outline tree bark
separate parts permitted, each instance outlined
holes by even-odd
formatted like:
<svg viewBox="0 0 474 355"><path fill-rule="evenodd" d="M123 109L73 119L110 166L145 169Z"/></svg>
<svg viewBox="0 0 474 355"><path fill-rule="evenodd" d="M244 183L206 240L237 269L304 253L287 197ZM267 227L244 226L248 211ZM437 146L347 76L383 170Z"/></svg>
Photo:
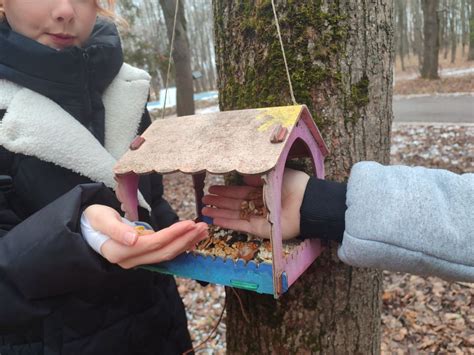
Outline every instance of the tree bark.
<svg viewBox="0 0 474 355"><path fill-rule="evenodd" d="M176 100L177 104L177 116L191 115L195 113L194 100L194 88L192 75L190 51L186 30L186 23L183 0L179 2L178 16L175 31L174 47L172 54L175 71L175 79L177 94ZM169 41L171 42L173 31L173 27L176 5L176 0L159 0L164 14Z"/></svg>
<svg viewBox="0 0 474 355"><path fill-rule="evenodd" d="M438 8L438 0L421 0L422 4L424 24L424 48L423 63L421 73L421 77L429 79L438 79L438 64L439 42L439 24L437 12Z"/></svg>
<svg viewBox="0 0 474 355"><path fill-rule="evenodd" d="M396 11L397 33L396 38L397 46L401 63L401 67L402 71L405 71L404 58L406 53L405 42L405 27L406 5L403 0L397 0L396 3L397 10Z"/></svg>
<svg viewBox="0 0 474 355"><path fill-rule="evenodd" d="M468 60L474 60L474 0L471 0L471 8L469 24L469 45Z"/></svg>
<svg viewBox="0 0 474 355"><path fill-rule="evenodd" d="M412 14L413 20L413 50L416 54L418 59L418 70L421 70L423 61L423 40L422 21L420 11L420 0L413 0L411 3Z"/></svg>
<svg viewBox="0 0 474 355"><path fill-rule="evenodd" d="M442 10L439 10L438 15L438 19L441 15L441 26L438 26L442 29L439 32L441 37L439 42L441 45L443 49L443 59L447 59L449 48L449 25L448 21L449 15L449 8L448 1L446 0L442 0Z"/></svg>
<svg viewBox="0 0 474 355"><path fill-rule="evenodd" d="M456 22L456 14L457 12L456 5L455 1L450 9L450 34L451 54L451 63L455 63L456 51L457 45Z"/></svg>
<svg viewBox="0 0 474 355"><path fill-rule="evenodd" d="M465 55L465 48L467 44L468 32L466 29L466 6L467 8L466 0L461 0L461 37L462 53L462 57L466 56Z"/></svg>
<svg viewBox="0 0 474 355"><path fill-rule="evenodd" d="M281 0L276 2L287 58L297 102L308 105L331 153L326 159L326 175L328 179L342 181L347 179L352 165L361 160L373 160L388 164L392 115L393 11L392 0L367 1L297 1ZM227 353L232 354L377 354L380 350L380 294L382 289L381 272L351 267L341 263L336 257L336 245L330 245L303 276L277 301L271 296L236 290L243 304L242 308L233 290L227 289ZM291 104L290 95L270 1L243 2L239 0L213 1L218 78L219 102L221 110L276 106ZM245 322L244 311L251 323Z"/></svg>

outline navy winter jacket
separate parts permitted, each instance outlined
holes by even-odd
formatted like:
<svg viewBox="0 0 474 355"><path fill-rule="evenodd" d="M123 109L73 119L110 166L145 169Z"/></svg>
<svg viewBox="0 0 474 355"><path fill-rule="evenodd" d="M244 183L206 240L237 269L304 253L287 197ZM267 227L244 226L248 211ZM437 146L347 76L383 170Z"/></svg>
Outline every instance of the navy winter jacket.
<svg viewBox="0 0 474 355"><path fill-rule="evenodd" d="M119 204L110 188L113 184L112 168L116 159L124 152L135 135L145 129L150 122L148 114L144 110L149 88L149 75L142 71L122 63L120 44L114 25L98 22L90 43L83 49L78 48L57 52L16 34L3 24L0 29L0 176L10 176L13 184L3 184L0 189L0 354L180 354L191 347L184 308L172 277L139 269L125 270L109 263L89 247L80 234L80 217L84 208L93 203L106 204L119 210ZM149 175L140 180L140 190L152 212L140 208L140 217L159 229L176 221L177 217L163 197L163 187L160 175Z"/></svg>

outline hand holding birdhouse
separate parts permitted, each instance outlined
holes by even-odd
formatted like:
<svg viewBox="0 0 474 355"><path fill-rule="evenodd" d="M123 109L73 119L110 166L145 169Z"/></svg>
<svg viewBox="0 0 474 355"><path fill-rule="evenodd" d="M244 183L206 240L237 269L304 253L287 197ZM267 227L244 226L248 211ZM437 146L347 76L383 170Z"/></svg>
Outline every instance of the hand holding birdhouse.
<svg viewBox="0 0 474 355"><path fill-rule="evenodd" d="M256 176L246 176L243 181L248 185L242 186L211 186L208 195L204 196L203 203L214 207L205 207L202 211L204 215L213 218L213 223L221 227L249 233L264 238L270 238L270 224L267 219L265 214L260 213L259 208L263 205L261 179L256 179ZM285 169L282 186L282 209L281 218L283 239L290 239L298 236L300 229L300 209L303 199L304 193L309 176L302 172L291 169ZM260 199L254 199L253 197L259 194Z"/></svg>

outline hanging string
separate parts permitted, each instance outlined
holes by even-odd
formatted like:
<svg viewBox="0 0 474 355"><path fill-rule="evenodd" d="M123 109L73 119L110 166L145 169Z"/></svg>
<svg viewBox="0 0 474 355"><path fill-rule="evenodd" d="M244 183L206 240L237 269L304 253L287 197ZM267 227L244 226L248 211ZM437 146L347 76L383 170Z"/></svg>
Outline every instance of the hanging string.
<svg viewBox="0 0 474 355"><path fill-rule="evenodd" d="M165 94L162 112L162 119L165 117L166 105L168 88L171 65L172 55L174 47L175 32L176 32L177 17L179 6L179 0L176 0L176 4L174 18L173 28L172 32L172 36L170 45L170 49L168 65L166 79L165 90Z"/></svg>
<svg viewBox="0 0 474 355"><path fill-rule="evenodd" d="M275 0L271 0L274 16L278 35L284 61L290 92L291 98L294 105L297 105L293 90L290 74L286 58L286 55L281 35L280 30L279 22L274 1Z"/></svg>
<svg viewBox="0 0 474 355"><path fill-rule="evenodd" d="M295 98L289 70L286 58L286 55L280 30L278 17L275 5L274 0L271 0L277 31L280 44L284 61L292 102L294 105L298 105ZM172 37L170 47L169 61L168 66L166 83L165 92L165 99L163 107L162 119L164 117L168 87L168 82L171 65L171 58L174 45L175 32L177 19L179 0L176 0L176 5ZM206 344L216 331L218 326L222 320L226 308L227 300L226 299L221 313L217 322L206 339L196 346L184 352L183 355L187 355L188 353L193 352L200 348ZM242 301L240 297L234 288L231 288L238 300L241 308L242 314L247 323L251 323L244 309Z"/></svg>

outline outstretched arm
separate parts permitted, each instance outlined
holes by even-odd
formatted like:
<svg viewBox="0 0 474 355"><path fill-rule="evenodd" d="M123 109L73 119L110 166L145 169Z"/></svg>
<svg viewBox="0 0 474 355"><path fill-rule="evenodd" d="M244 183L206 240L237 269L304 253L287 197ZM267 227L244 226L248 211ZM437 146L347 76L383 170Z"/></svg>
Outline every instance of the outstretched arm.
<svg viewBox="0 0 474 355"><path fill-rule="evenodd" d="M353 166L348 185L310 178L304 188L304 198L300 195L303 184L299 184L288 178L288 169L285 173L283 184L282 223L284 239L299 233L304 237L314 237L341 242L338 254L342 261L354 266L377 268L474 282L474 174L458 175L442 169L428 169L420 167L384 166L374 162L361 162ZM268 224L264 218L254 217L247 221L239 219L238 205L247 198L245 187L216 187L209 189L212 195L204 197L204 202L215 206L204 208L204 214L214 218L215 224L268 237ZM296 197L297 203L286 203L285 190ZM285 215L294 216L289 221Z"/></svg>

